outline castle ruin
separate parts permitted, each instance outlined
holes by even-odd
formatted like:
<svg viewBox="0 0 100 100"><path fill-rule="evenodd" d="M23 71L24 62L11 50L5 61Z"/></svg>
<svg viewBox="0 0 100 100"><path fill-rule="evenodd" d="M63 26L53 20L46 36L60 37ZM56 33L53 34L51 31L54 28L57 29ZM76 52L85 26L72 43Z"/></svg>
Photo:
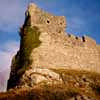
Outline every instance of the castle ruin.
<svg viewBox="0 0 100 100"><path fill-rule="evenodd" d="M29 67L29 68L23 75L21 79L21 81L23 81L25 77L30 77L28 76L29 74L27 73L32 73L32 69L37 68L45 69L54 68L74 69L77 70L84 70L88 71L99 72L100 74L100 48L93 39L87 36L83 36L82 38L75 36L71 34L66 33L65 30L67 25L66 20L64 16L55 16L44 11L37 7L35 4L31 3L28 8L25 14L26 16L25 22L22 28L23 28L27 25L31 27L38 27L39 31L41 32L39 38L39 39L41 42L41 44L37 47L32 50L30 57L32 63ZM12 73L14 69L14 62L11 69L11 75L13 77ZM11 77L10 76L10 81L11 79ZM23 34L22 32L21 34Z"/></svg>

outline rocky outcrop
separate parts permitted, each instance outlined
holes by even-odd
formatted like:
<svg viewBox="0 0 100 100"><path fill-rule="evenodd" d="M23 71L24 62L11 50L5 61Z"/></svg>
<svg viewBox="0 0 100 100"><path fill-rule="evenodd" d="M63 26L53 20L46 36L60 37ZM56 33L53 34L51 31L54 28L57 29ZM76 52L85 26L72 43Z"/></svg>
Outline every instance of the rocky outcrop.
<svg viewBox="0 0 100 100"><path fill-rule="evenodd" d="M31 71L26 71L22 77L21 82L19 85L20 87L21 85L24 87L32 87L37 84L40 84L46 82L48 84L53 84L51 83L55 84L54 83L56 84L57 82L62 83L62 79L61 79L59 74L54 72L55 71L53 71L49 69L34 68L34 69L29 70ZM23 86L24 83L26 85Z"/></svg>
<svg viewBox="0 0 100 100"><path fill-rule="evenodd" d="M83 71L68 70L62 69L41 69L37 68L30 71L30 73L27 71L23 74L21 82L24 82L19 84L21 85L13 89L11 89L6 93L0 93L0 100L23 100L21 99L28 100L100 100L100 74L96 73L94 73ZM25 85L22 85L23 84Z"/></svg>
<svg viewBox="0 0 100 100"><path fill-rule="evenodd" d="M31 3L28 8L26 12L25 21L23 26L21 27L20 32L20 39L21 37L20 45L20 49L16 55L13 59L12 63L11 70L10 78L8 82L8 89L14 88L14 87L18 88L25 87L32 87L37 84L40 84L45 82L49 84L53 83L54 84L62 83L66 83L67 78L71 78L73 81L74 79L69 76L63 77L63 74L60 74L50 69L54 69L56 70L61 69L68 70L66 69L72 70L87 71L100 73L100 51L97 46L95 41L91 38L86 36L83 36L82 38L74 36L75 35L68 34L65 32L66 26L66 20L64 16L55 16L44 11L37 7L35 4ZM75 84L80 86L80 84L75 81Z"/></svg>

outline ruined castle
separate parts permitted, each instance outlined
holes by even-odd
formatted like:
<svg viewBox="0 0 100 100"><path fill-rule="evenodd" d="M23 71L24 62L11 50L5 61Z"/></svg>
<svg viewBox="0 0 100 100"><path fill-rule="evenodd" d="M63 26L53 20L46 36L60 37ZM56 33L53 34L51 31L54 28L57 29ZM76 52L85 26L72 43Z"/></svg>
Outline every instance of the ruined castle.
<svg viewBox="0 0 100 100"><path fill-rule="evenodd" d="M21 51L22 41L21 44L20 49L18 53L17 56L18 57L13 58L13 62L12 62L10 78L8 82L8 87L11 88L15 86L24 85L28 85L27 81L33 84L34 83L36 83L32 81L40 80L44 80L46 79L42 76L35 74L38 73L45 75L44 74L48 75L49 73L52 77L56 77L56 79L59 79L57 75L49 70L52 69L66 69L83 70L87 71L98 72L100 73L100 46L96 44L95 40L87 36L79 37L75 36L71 34L67 34L65 30L67 25L66 20L64 16L55 16L42 10L35 5L36 4L31 3L28 7L28 8L25 14L25 20L24 24L21 29L22 29L21 34L20 32L21 38L22 40L24 36L24 35L28 35L28 32L25 33L23 30L24 30L26 26L32 27L30 28L37 27L39 30L40 34L38 38L41 43L33 49L32 50L30 53L31 64L26 67L28 67L27 71L26 69L22 75L21 75L18 83L11 86L11 82L15 82L16 78L17 72L23 68L23 66L22 66L17 69L16 70L16 66L19 66L21 65L19 64L16 65L16 60L19 59L22 52L19 52ZM32 45L35 43L37 43L37 41L35 41ZM24 51L27 48L23 48Z"/></svg>

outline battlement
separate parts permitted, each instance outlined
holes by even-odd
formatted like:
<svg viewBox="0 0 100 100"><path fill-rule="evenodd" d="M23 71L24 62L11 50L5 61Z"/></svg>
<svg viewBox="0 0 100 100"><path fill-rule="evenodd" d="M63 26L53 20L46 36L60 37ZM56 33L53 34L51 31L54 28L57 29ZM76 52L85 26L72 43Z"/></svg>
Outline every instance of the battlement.
<svg viewBox="0 0 100 100"><path fill-rule="evenodd" d="M68 39L67 37L67 39L73 44L70 44L74 46L87 47L96 47L96 41L91 38L87 36L85 36L79 37L72 34L67 34Z"/></svg>
<svg viewBox="0 0 100 100"><path fill-rule="evenodd" d="M38 6L33 3L30 3L25 14L26 17L24 25L25 27L27 24L33 27L34 26L40 27L39 28L42 32L46 32L51 34L52 36L57 35L57 37L59 33L64 33L65 35L66 23L66 18L63 16L54 16L54 15L44 11L37 7ZM93 41L93 39L86 36L82 36L82 37L75 36L71 34L67 34L67 38L66 36L68 42L72 44L71 45L75 46L79 46L84 47L84 46L88 47L92 47L96 46L96 43L94 39Z"/></svg>

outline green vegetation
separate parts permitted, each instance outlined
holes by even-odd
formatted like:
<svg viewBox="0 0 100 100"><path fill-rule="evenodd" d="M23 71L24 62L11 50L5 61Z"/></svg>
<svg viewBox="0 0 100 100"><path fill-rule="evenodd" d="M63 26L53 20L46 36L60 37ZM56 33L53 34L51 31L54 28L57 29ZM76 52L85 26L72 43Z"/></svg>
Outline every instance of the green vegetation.
<svg viewBox="0 0 100 100"><path fill-rule="evenodd" d="M21 34L22 34L21 39L20 55L19 64L18 64L20 67L20 69L18 73L23 73L26 69L27 67L31 65L32 62L30 58L30 54L31 54L33 49L38 47L41 43L41 41L39 39L40 33L37 27L33 26L35 27L26 26L25 28L24 26L24 29ZM22 66L22 70L21 68Z"/></svg>

